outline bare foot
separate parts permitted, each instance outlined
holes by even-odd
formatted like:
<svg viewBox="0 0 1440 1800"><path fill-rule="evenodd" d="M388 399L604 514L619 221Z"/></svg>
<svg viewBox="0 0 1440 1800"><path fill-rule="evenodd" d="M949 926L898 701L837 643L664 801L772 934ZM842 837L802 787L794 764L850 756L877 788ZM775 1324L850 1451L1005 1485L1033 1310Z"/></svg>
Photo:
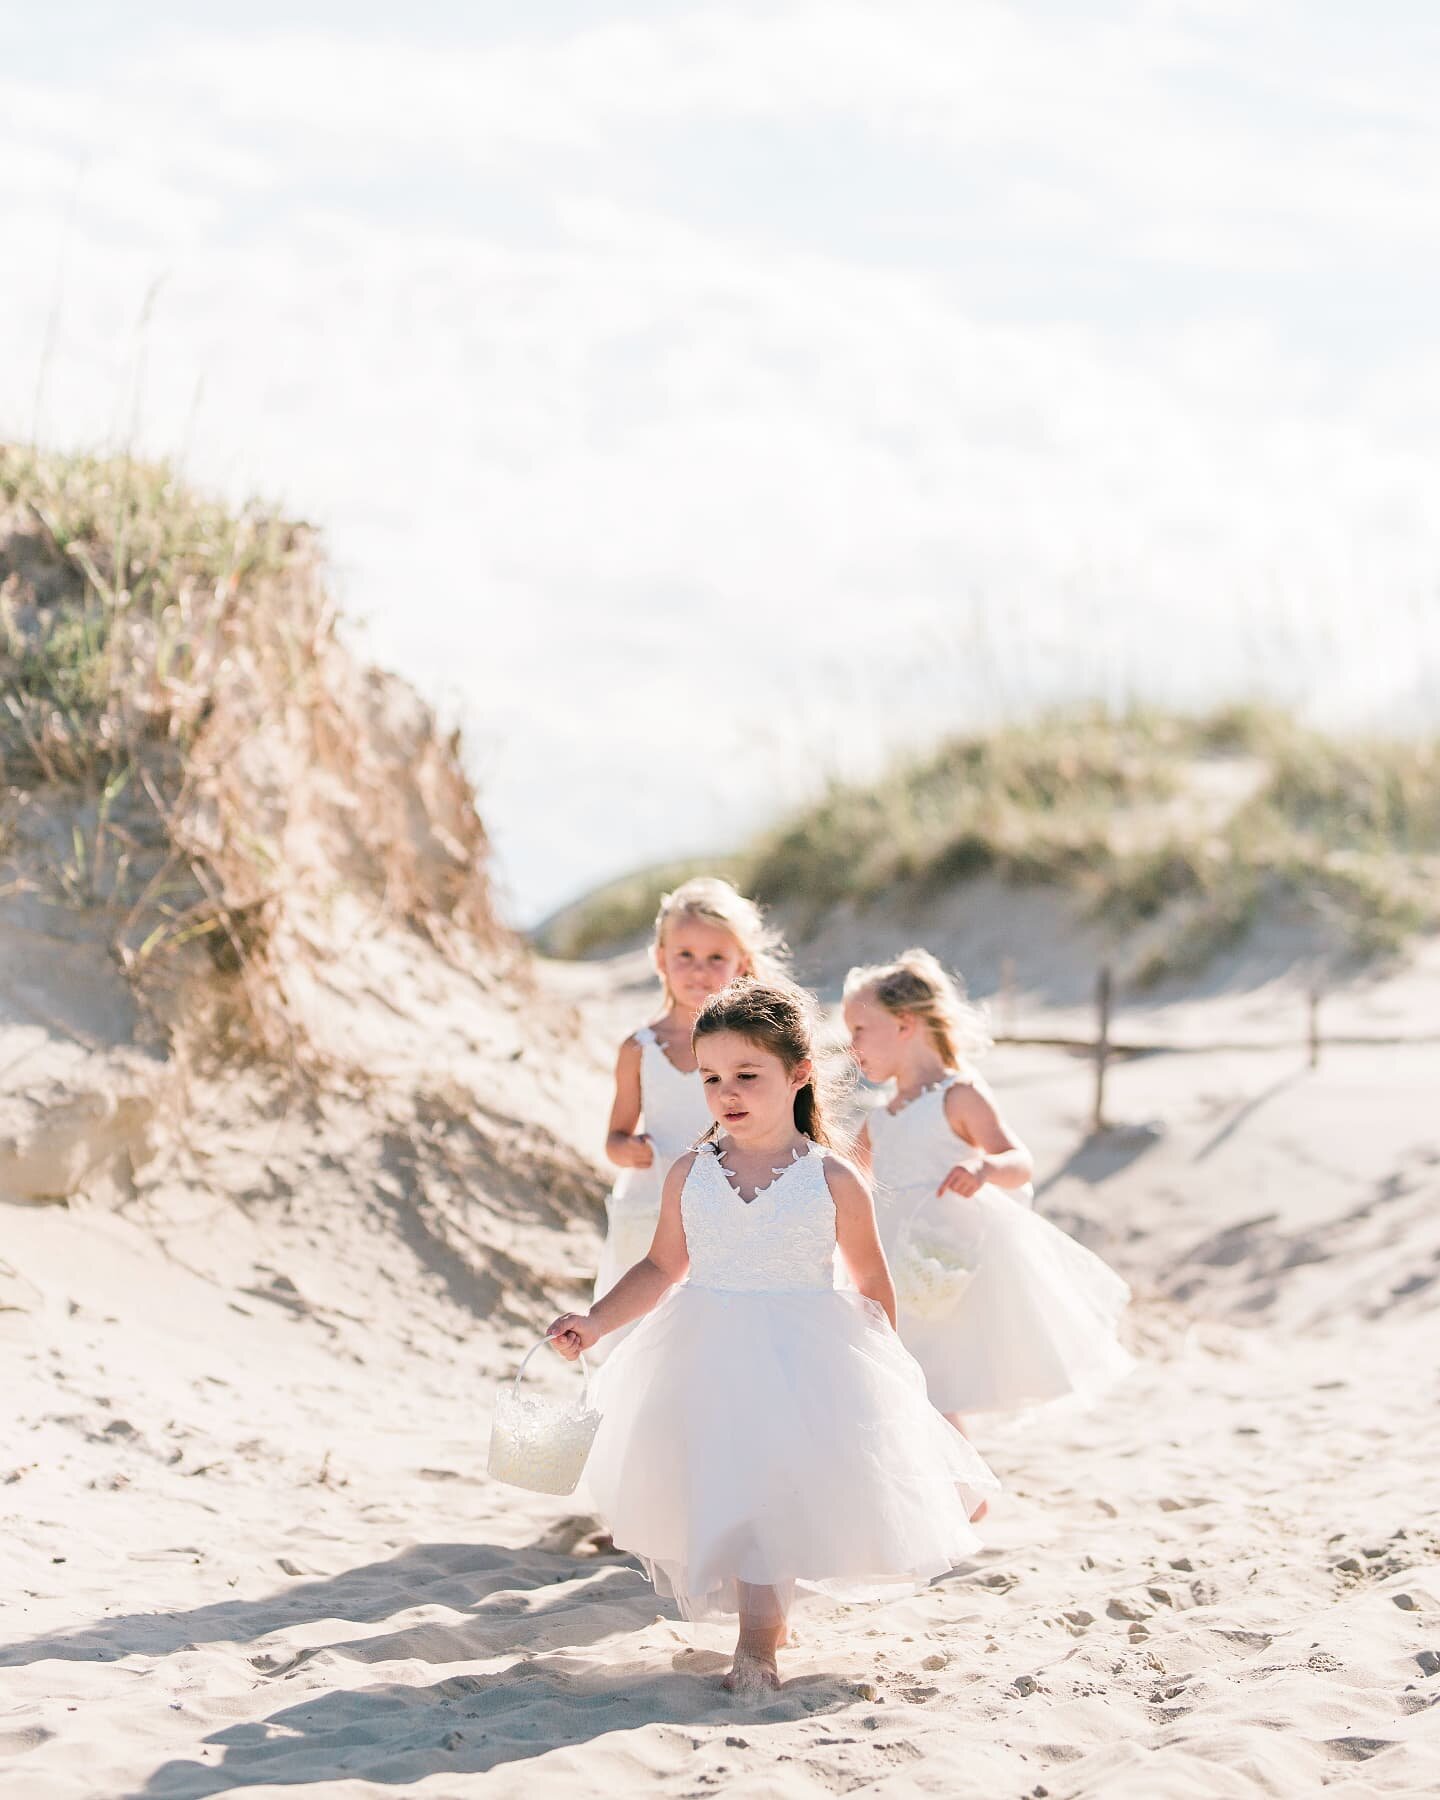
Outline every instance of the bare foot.
<svg viewBox="0 0 1440 1800"><path fill-rule="evenodd" d="M982 1500L976 1509L969 1514L969 1523L976 1524L982 1522L988 1514L989 1504L987 1500Z"/></svg>
<svg viewBox="0 0 1440 1800"><path fill-rule="evenodd" d="M780 1685L778 1669L774 1655L736 1649L730 1670L722 1680L721 1686L724 1691L737 1694L757 1694L769 1690L778 1690Z"/></svg>

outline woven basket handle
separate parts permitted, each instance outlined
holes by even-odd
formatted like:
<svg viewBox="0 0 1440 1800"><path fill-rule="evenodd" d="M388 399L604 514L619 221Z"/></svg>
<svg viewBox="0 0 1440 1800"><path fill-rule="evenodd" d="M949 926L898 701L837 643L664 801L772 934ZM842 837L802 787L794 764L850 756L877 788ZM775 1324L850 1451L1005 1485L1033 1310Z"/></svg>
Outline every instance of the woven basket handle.
<svg viewBox="0 0 1440 1800"><path fill-rule="evenodd" d="M521 1361L513 1379L513 1385L517 1393L527 1366L534 1356L552 1341L547 1337L543 1337L534 1344ZM590 1369L582 1351L577 1357L583 1377L582 1404L588 1407L590 1395Z"/></svg>

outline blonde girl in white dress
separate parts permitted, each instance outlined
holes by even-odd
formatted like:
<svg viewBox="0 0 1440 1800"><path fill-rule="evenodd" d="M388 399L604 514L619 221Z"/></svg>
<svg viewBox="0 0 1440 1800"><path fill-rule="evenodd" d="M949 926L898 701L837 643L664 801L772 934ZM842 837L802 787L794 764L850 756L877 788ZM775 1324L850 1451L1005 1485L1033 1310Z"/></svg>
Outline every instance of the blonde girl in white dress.
<svg viewBox="0 0 1440 1800"><path fill-rule="evenodd" d="M663 1010L620 1045L606 1147L607 1158L621 1170L607 1203L607 1227L593 1293L598 1300L649 1247L658 1220L664 1178L674 1160L692 1146L710 1123L690 1037L697 1013L706 1000L740 975L771 977L783 973L783 939L767 925L758 907L724 879L698 876L661 898L651 955L662 985Z"/></svg>
<svg viewBox="0 0 1440 1800"><path fill-rule="evenodd" d="M869 1113L856 1151L873 1176L880 1233L897 1280L900 1334L923 1368L933 1403L958 1427L968 1414L1013 1411L1071 1396L1094 1398L1130 1369L1133 1361L1118 1342L1117 1323L1129 1299L1129 1288L1104 1262L1032 1210L1032 1155L1004 1120L992 1092L971 1064L989 1043L979 1011L968 1005L932 954L912 948L891 964L852 969L844 988L844 1014L855 1058L867 1080L895 1084L890 1100Z"/></svg>
<svg viewBox="0 0 1440 1800"><path fill-rule="evenodd" d="M586 1469L588 1488L617 1545L642 1559L658 1591L674 1597L686 1617L738 1614L739 1634L727 1688L776 1687L788 1611L798 1585L854 1601L915 1590L979 1548L969 1515L998 1484L970 1445L929 1404L921 1371L893 1331L894 1296L866 1182L831 1146L813 1060L813 1020L807 999L794 987L741 981L706 1003L695 1024L694 1043L714 1130L704 1143L675 1163L665 1181L660 1220L650 1249L586 1315L564 1314L549 1329L558 1350L571 1359L631 1322L641 1321L599 1373L595 1398L602 1417ZM836 1250L855 1288L836 1286Z"/></svg>

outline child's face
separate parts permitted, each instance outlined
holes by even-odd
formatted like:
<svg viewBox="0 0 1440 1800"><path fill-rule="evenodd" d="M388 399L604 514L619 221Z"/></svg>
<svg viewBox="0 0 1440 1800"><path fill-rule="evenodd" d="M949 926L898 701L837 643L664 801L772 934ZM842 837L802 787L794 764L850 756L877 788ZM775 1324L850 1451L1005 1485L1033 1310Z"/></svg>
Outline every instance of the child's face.
<svg viewBox="0 0 1440 1800"><path fill-rule="evenodd" d="M723 927L702 919L684 916L670 923L655 953L656 968L679 1004L697 1011L711 995L719 991L745 971L745 958L737 941Z"/></svg>
<svg viewBox="0 0 1440 1800"><path fill-rule="evenodd" d="M850 1040L851 1052L863 1075L872 1082L885 1082L896 1076L913 1041L917 1022L912 1015L892 1013L863 991L844 1001L843 1015Z"/></svg>
<svg viewBox="0 0 1440 1800"><path fill-rule="evenodd" d="M789 1070L781 1058L737 1033L728 1031L704 1035L696 1043L696 1055L706 1099L712 1116L739 1142L754 1140L762 1143L793 1126L795 1093L812 1075L808 1060Z"/></svg>

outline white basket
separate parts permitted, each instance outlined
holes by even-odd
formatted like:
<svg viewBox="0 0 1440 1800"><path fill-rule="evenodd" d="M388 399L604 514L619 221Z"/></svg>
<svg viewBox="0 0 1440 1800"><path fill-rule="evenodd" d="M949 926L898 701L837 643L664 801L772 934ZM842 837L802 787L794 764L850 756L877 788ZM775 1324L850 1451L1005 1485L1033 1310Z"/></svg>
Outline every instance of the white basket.
<svg viewBox="0 0 1440 1800"><path fill-rule="evenodd" d="M568 1496L577 1486L600 1421L600 1414L589 1405L589 1372L583 1354L579 1359L585 1381L578 1401L565 1402L546 1395L521 1392L521 1379L530 1360L549 1340L542 1339L527 1353L513 1379L500 1385L496 1392L487 1465L490 1474L511 1485L542 1493Z"/></svg>
<svg viewBox="0 0 1440 1800"><path fill-rule="evenodd" d="M898 1306L912 1318L936 1322L956 1316L975 1274L984 1232L926 1227L911 1218L902 1230L892 1272Z"/></svg>
<svg viewBox="0 0 1440 1800"><path fill-rule="evenodd" d="M946 1319L956 1312L967 1289L973 1280L974 1272L916 1248L908 1248L908 1254L897 1260L894 1278L898 1305L903 1311L914 1317L930 1320Z"/></svg>

